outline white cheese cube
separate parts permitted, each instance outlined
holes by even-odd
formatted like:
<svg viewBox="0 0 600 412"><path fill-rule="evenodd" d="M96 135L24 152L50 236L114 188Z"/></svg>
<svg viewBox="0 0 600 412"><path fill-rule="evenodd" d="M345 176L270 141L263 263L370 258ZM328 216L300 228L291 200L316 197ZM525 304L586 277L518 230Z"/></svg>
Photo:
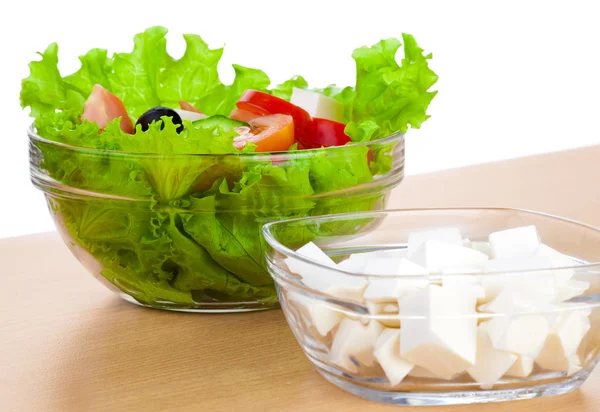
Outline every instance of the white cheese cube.
<svg viewBox="0 0 600 412"><path fill-rule="evenodd" d="M536 228L533 226L525 226L496 232L489 234L490 252L490 257L494 259L507 259L529 257L533 256L540 245L540 240Z"/></svg>
<svg viewBox="0 0 600 412"><path fill-rule="evenodd" d="M523 355L518 355L517 359L513 365L509 369L506 373L507 376L518 377L523 378L527 377L532 373L534 364L534 359Z"/></svg>
<svg viewBox="0 0 600 412"><path fill-rule="evenodd" d="M349 272L362 274L366 273L365 269L368 263L372 260L386 258L392 259L394 258L399 259L406 256L406 249L391 249L389 250L384 250L369 252L352 254L345 260L338 264L338 268Z"/></svg>
<svg viewBox="0 0 600 412"><path fill-rule="evenodd" d="M413 253L417 251L421 245L427 241L435 240L444 243L453 244L457 246L463 246L463 240L459 229L455 228L441 228L439 229L435 229L413 232L409 234L408 241L407 256L411 257Z"/></svg>
<svg viewBox="0 0 600 412"><path fill-rule="evenodd" d="M482 268L488 260L488 256L475 250L458 245L445 243L435 240L428 240L421 244L413 253L409 255L411 260L423 267L430 273L441 273L443 269L448 269L454 267L467 267Z"/></svg>
<svg viewBox="0 0 600 412"><path fill-rule="evenodd" d="M194 121L204 119L209 117L203 113L199 113L181 109L174 109L175 112L180 115L181 120L188 120L193 122Z"/></svg>
<svg viewBox="0 0 600 412"><path fill-rule="evenodd" d="M474 274L478 274L483 273L483 272L482 268L476 267L472 267L464 266L466 267L457 266L455 267L442 268L441 273L443 275L451 275Z"/></svg>
<svg viewBox="0 0 600 412"><path fill-rule="evenodd" d="M406 258L408 253L407 248L395 248L393 249L389 249L381 250L376 252L370 252L375 254L379 257L400 258Z"/></svg>
<svg viewBox="0 0 600 412"><path fill-rule="evenodd" d="M310 242L305 245L297 250L296 253L302 256L328 266L336 266L336 263L322 250L318 246L312 242Z"/></svg>
<svg viewBox="0 0 600 412"><path fill-rule="evenodd" d="M323 302L298 293L291 292L287 295L289 303L298 309L298 311L303 317L307 326L313 326L321 336L325 336L336 326L340 323L344 316L342 312L335 309L336 308Z"/></svg>
<svg viewBox="0 0 600 412"><path fill-rule="evenodd" d="M534 358L539 354L549 333L550 327L547 317L535 314L527 315L516 315L512 316L506 315L493 317L487 324L488 331L493 347L497 349Z"/></svg>
<svg viewBox="0 0 600 412"><path fill-rule="evenodd" d="M465 276L446 276L442 282L443 286L447 288L454 288L458 293L474 295L478 303L481 303L485 301L485 290L483 286L483 281L479 278L475 276L471 277ZM471 268L457 268L456 271L452 270L443 270L442 275L459 274L480 273L480 270Z"/></svg>
<svg viewBox="0 0 600 412"><path fill-rule="evenodd" d="M339 102L320 93L293 87L290 102L293 104L302 108L306 111L313 117L322 118L344 123L344 106Z"/></svg>
<svg viewBox="0 0 600 412"><path fill-rule="evenodd" d="M337 267L341 270L348 272L359 274L365 274L365 268L368 262L366 258L356 254L354 254L345 260L338 263Z"/></svg>
<svg viewBox="0 0 600 412"><path fill-rule="evenodd" d="M488 256L490 256L491 252L490 246L489 242L479 241L471 241L470 247L473 249L483 253L487 255Z"/></svg>
<svg viewBox="0 0 600 412"><path fill-rule="evenodd" d="M563 269L555 271L557 286L565 286L575 273L574 269L569 267L577 266L578 264L575 260L551 248L547 245L541 244L536 251L535 256L549 257L551 260L553 268L570 268L568 269Z"/></svg>
<svg viewBox="0 0 600 412"><path fill-rule="evenodd" d="M336 274L336 276L331 278L330 285L322 291L336 297L342 299L348 298L353 300L362 301L362 295L369 282L363 277L348 275Z"/></svg>
<svg viewBox="0 0 600 412"><path fill-rule="evenodd" d="M448 380L452 380L459 376L459 374L454 375L447 377L441 377L420 366L416 366L409 372L408 376L417 378L432 379Z"/></svg>
<svg viewBox="0 0 600 412"><path fill-rule="evenodd" d="M407 375L412 369L414 365L400 356L400 331L397 329L386 329L381 334L375 346L374 356L380 364L392 386L399 384Z"/></svg>
<svg viewBox="0 0 600 412"><path fill-rule="evenodd" d="M334 261L317 246L312 241L296 251L297 253L320 264L332 267L332 270L311 264L292 257L287 258L285 261L291 272L300 275L304 284L310 288L324 292L340 298L347 298L361 300L363 292L367 285L367 280L361 276L346 275L335 270L337 266Z"/></svg>
<svg viewBox="0 0 600 412"><path fill-rule="evenodd" d="M477 341L477 353L475 365L467 369L467 373L477 382L480 384L482 389L491 389L494 384L510 369L517 359L516 355L496 349L494 347L488 333L487 326L488 322L485 322L478 326Z"/></svg>
<svg viewBox="0 0 600 412"><path fill-rule="evenodd" d="M373 365L376 361L373 353L375 345L383 329L382 325L375 321L371 321L368 325L364 325L359 321L345 318L340 324L335 334L330 353L330 358L331 362L353 373L358 372L359 366L363 366L368 367Z"/></svg>
<svg viewBox="0 0 600 412"><path fill-rule="evenodd" d="M567 310L560 314L538 357L536 358L536 362L541 368L558 371L568 371L570 364L581 365L577 354L577 350L581 342L590 329L589 311L572 309L574 310Z"/></svg>
<svg viewBox="0 0 600 412"><path fill-rule="evenodd" d="M528 290L533 290L542 295L547 296L550 301L554 299L556 284L553 271L544 271L533 273L522 273L528 271L552 268L552 263L549 257L531 257L529 258L501 259L492 259L487 261L483 268L484 273L489 274L499 273L497 275L487 276L484 281L484 286L487 300L494 299L501 291L504 287L511 287L522 288Z"/></svg>
<svg viewBox="0 0 600 412"><path fill-rule="evenodd" d="M428 279L399 279L395 277L390 278L385 275L409 277L413 275L418 276L428 275L427 270L407 259L402 258L398 259L394 258L381 258L377 259L373 259L366 265L365 272L369 274L383 275L369 277L368 284L363 295L364 299L376 302L395 302L399 296L414 290L428 286Z"/></svg>
<svg viewBox="0 0 600 412"><path fill-rule="evenodd" d="M389 328L399 328L400 324L399 311L397 303L377 303L367 301L366 306L372 319L378 321L383 325Z"/></svg>
<svg viewBox="0 0 600 412"><path fill-rule="evenodd" d="M415 364L423 367L441 378L446 378L464 371L475 364L477 337L476 298L472 296L456 294L455 289L431 285L426 288L403 296L398 299L400 317L402 326L402 330L400 347L401 351L400 355Z"/></svg>
<svg viewBox="0 0 600 412"><path fill-rule="evenodd" d="M590 282L573 279L568 281L566 285L559 287L556 292L556 302L563 302L567 301L572 298L583 295L590 287Z"/></svg>
<svg viewBox="0 0 600 412"><path fill-rule="evenodd" d="M427 275L428 273L425 268L405 258L383 257L375 258L368 261L365 268L365 273L369 275L395 276L414 275Z"/></svg>

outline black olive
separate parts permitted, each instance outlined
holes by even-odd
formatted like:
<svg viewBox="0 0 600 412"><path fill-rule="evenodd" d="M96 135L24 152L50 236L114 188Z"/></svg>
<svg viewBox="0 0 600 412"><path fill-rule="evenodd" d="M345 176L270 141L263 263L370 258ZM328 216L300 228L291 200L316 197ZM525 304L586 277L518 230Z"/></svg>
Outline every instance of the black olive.
<svg viewBox="0 0 600 412"><path fill-rule="evenodd" d="M150 109L141 115L138 119L136 123L136 128L138 124L141 125L143 131L147 131L151 123L155 121L161 121L161 131L164 127L161 117L166 116L172 118L172 122L176 125L178 125L177 132L181 132L183 129L182 119L178 113L172 109L165 107L159 106Z"/></svg>

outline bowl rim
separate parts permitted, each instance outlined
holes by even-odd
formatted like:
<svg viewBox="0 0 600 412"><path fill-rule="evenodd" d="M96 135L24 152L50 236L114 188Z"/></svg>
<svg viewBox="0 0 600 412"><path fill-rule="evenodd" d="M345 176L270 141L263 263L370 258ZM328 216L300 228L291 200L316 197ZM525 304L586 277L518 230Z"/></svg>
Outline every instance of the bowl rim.
<svg viewBox="0 0 600 412"><path fill-rule="evenodd" d="M276 240L272 233L272 228L281 225L297 222L312 220L316 221L333 218L355 218L379 216L386 214L407 214L413 212L426 212L491 211L517 212L550 218L566 223L575 224L583 228L600 233L600 228L575 220L548 213L519 208L499 207L455 207L441 208L436 207L430 208L389 209L374 211L344 213L296 218L270 222L264 225L261 230L266 242L274 249L282 254L321 269L325 269L329 272L361 278L378 277L389 279L403 279L437 281L461 279L479 280L484 279L495 279L514 276L533 275L551 271L600 267L600 262L589 262L584 264L543 269L521 270L515 270L485 273L481 272L472 273L413 275L396 275L366 274L350 272L336 267L332 267L306 257L287 247ZM289 273L288 269L276 265L281 269ZM317 291L307 286L303 285L307 290Z"/></svg>
<svg viewBox="0 0 600 412"><path fill-rule="evenodd" d="M307 157L326 150L330 153L335 151L339 151L350 148L361 147L370 147L376 145L384 145L390 143L403 142L406 133L398 131L379 139L354 143L354 142L341 146L334 146L309 149L305 149L294 151L281 151L265 153L261 152L244 152L220 154L176 153L136 152L95 148L82 146L76 146L45 138L39 135L35 128L35 124L31 123L27 129L27 132L30 142L41 143L72 150L83 153L94 154L106 156L108 154L125 157L130 156L160 158L195 157L246 157L251 158L256 161L271 160L275 157L279 160L296 159L303 157Z"/></svg>

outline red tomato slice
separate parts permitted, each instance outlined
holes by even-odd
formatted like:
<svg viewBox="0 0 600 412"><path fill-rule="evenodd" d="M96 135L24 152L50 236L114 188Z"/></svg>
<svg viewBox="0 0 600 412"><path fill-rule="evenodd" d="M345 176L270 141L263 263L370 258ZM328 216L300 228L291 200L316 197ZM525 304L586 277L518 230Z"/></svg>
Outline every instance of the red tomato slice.
<svg viewBox="0 0 600 412"><path fill-rule="evenodd" d="M330 120L321 118L313 118L311 124L310 133L302 136L298 136L298 139L304 148L315 148L337 146L342 146L351 141L351 140L344 132L345 124Z"/></svg>
<svg viewBox="0 0 600 412"><path fill-rule="evenodd" d="M201 114L203 114L200 110L196 108L191 104L188 102L181 100L179 101L179 105L182 110L184 110Z"/></svg>
<svg viewBox="0 0 600 412"><path fill-rule="evenodd" d="M256 117L248 122L250 127L243 126L235 129L240 135L234 138L233 144L237 149L241 149L245 147L247 142L251 142L256 145L256 152L275 152L288 150L294 143L294 122L292 116L281 114Z"/></svg>
<svg viewBox="0 0 600 412"><path fill-rule="evenodd" d="M257 117L258 117L258 115L249 111L238 109L234 109L231 113L229 117L232 119L244 122L247 122Z"/></svg>
<svg viewBox="0 0 600 412"><path fill-rule="evenodd" d="M236 105L240 109L259 115L280 114L284 114L293 116L295 137L299 137L309 133L310 122L311 118L310 114L303 109L287 101L263 92L252 90L247 90L242 95Z"/></svg>
<svg viewBox="0 0 600 412"><path fill-rule="evenodd" d="M110 121L120 117L120 129L127 133L133 134L135 130L132 122L127 112L125 107L119 98L97 83L93 88L92 92L84 104L84 110L81 119L97 123L102 131Z"/></svg>

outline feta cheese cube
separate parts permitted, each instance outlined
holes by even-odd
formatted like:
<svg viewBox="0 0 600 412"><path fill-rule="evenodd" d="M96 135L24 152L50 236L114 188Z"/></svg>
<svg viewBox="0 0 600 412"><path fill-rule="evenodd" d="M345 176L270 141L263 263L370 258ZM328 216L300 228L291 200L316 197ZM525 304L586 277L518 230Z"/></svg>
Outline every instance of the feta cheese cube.
<svg viewBox="0 0 600 412"><path fill-rule="evenodd" d="M489 242L479 241L471 241L470 247L473 249L485 254L490 257L491 251Z"/></svg>
<svg viewBox="0 0 600 412"><path fill-rule="evenodd" d="M384 250L369 252L352 254L345 260L339 263L338 267L343 270L354 273L358 273L362 274L366 273L365 269L368 263L372 260L389 258L390 259L398 259L406 257L406 249L391 249L389 250Z"/></svg>
<svg viewBox="0 0 600 412"><path fill-rule="evenodd" d="M540 245L540 240L535 226L531 225L504 230L489 234L490 252L490 257L494 259L507 259L529 257L533 256Z"/></svg>
<svg viewBox="0 0 600 412"><path fill-rule="evenodd" d="M367 301L366 306L372 319L378 321L383 325L389 328L399 328L400 324L399 311L397 303L377 303Z"/></svg>
<svg viewBox="0 0 600 412"><path fill-rule="evenodd" d="M293 104L302 108L306 111L313 117L322 118L338 122L344 122L344 106L339 102L320 93L293 87L290 102Z"/></svg>
<svg viewBox="0 0 600 412"><path fill-rule="evenodd" d="M519 288L527 290L533 290L542 295L547 296L550 300L554 299L556 284L553 271L542 271L534 273L522 273L526 271L548 269L552 268L552 263L549 257L532 257L528 258L502 259L492 259L487 261L482 270L487 274L502 273L498 275L487 276L484 281L484 287L487 300L494 299L501 291L504 287Z"/></svg>
<svg viewBox="0 0 600 412"><path fill-rule="evenodd" d="M556 292L556 302L564 302L577 296L583 295L590 287L590 282L571 279L563 286L558 288Z"/></svg>
<svg viewBox="0 0 600 412"><path fill-rule="evenodd" d="M298 309L298 311L304 319L308 327L313 326L321 336L325 337L333 328L339 324L344 317L343 313L332 306L323 302L295 292L289 292L287 295L289 303Z"/></svg>
<svg viewBox="0 0 600 412"><path fill-rule="evenodd" d="M470 294L476 297L478 303L481 303L485 301L485 290L481 278L475 276L471 277L467 276L447 276L443 279L442 283L444 287L456 289L457 293ZM473 274L481 272L480 270L471 268L456 268L456 270L442 270L442 275L459 274L467 274L471 273Z"/></svg>
<svg viewBox="0 0 600 412"><path fill-rule="evenodd" d="M208 118L208 116L202 113L193 112L188 110L178 109L174 109L175 112L180 115L181 120L188 120L193 122L194 121Z"/></svg>
<svg viewBox="0 0 600 412"><path fill-rule="evenodd" d="M374 356L384 371L389 381L392 386L398 385L407 375L412 369L414 365L400 356L400 331L397 329L390 329L386 328L381 334L375 346Z"/></svg>
<svg viewBox="0 0 600 412"><path fill-rule="evenodd" d="M366 265L365 272L368 274L382 275L369 277L368 284L363 295L364 299L376 302L395 302L400 295L428 286L428 279L399 279L395 277L389 278L384 275L409 277L413 275L417 276L428 275L427 270L407 259L402 258L398 259L394 258L381 258L372 260Z"/></svg>
<svg viewBox="0 0 600 412"><path fill-rule="evenodd" d="M526 315L516 315L512 316L506 315L493 317L487 324L488 331L493 347L497 349L534 358L539 354L549 333L550 327L547 317L535 314L528 314Z"/></svg>
<svg viewBox="0 0 600 412"><path fill-rule="evenodd" d="M370 321L368 325L364 325L359 321L345 318L340 324L335 334L330 353L330 358L331 362L347 370L352 373L357 373L360 366L371 367L376 361L373 352L378 339L383 330L383 326L379 323L375 321Z"/></svg>
<svg viewBox="0 0 600 412"><path fill-rule="evenodd" d="M478 326L477 339L477 353L475 365L467 369L467 373L477 382L480 383L481 389L491 389L494 384L511 368L517 359L516 355L496 349L492 344L487 328L488 321Z"/></svg>
<svg viewBox="0 0 600 412"><path fill-rule="evenodd" d="M367 280L362 277L343 274L337 271L337 266L334 261L317 246L311 242L296 251L297 253L307 258L332 268L331 270L308 263L292 257L288 257L285 261L290 271L301 276L304 284L310 288L324 292L336 297L362 300L362 294L367 285Z"/></svg>
<svg viewBox="0 0 600 412"><path fill-rule="evenodd" d="M379 257L401 258L406 258L407 256L408 251L406 247L402 248L398 248L381 250L374 253L377 253Z"/></svg>
<svg viewBox="0 0 600 412"><path fill-rule="evenodd" d="M361 256L357 254L354 254L345 260L338 263L337 267L341 270L346 271L352 273L361 274L365 274L365 268L369 260L365 257Z"/></svg>
<svg viewBox="0 0 600 412"><path fill-rule="evenodd" d="M475 364L477 335L476 298L472 296L457 295L454 289L431 285L426 288L403 296L398 299L400 317L402 326L402 330L400 347L401 351L400 355L415 364L423 367L439 377L446 378L464 371Z"/></svg>
<svg viewBox="0 0 600 412"><path fill-rule="evenodd" d="M541 244L536 251L534 256L545 257L550 258L551 263L553 268L566 268L576 266L578 263L571 258L553 249L546 245ZM576 271L572 268L566 269L556 270L555 273L556 282L558 287L566 286L568 282L573 276Z"/></svg>
<svg viewBox="0 0 600 412"><path fill-rule="evenodd" d="M440 273L443 275L454 275L471 274L475 274L482 273L482 268L478 267L472 267L464 266L466 267L458 266L454 267L443 268Z"/></svg>
<svg viewBox="0 0 600 412"><path fill-rule="evenodd" d="M455 228L441 228L439 229L433 229L414 232L410 232L408 239L407 257L410 257L421 245L427 241L434 240L444 243L453 244L459 246L463 246L463 240L459 229Z"/></svg>
<svg viewBox="0 0 600 412"><path fill-rule="evenodd" d="M409 372L408 376L416 378L431 379L452 380L459 376L459 374L454 375L447 377L441 377L420 366L414 366L414 368Z"/></svg>
<svg viewBox="0 0 600 412"><path fill-rule="evenodd" d="M515 314L521 314L525 312L552 312L557 308L553 303L553 295L547 296L533 289L528 289L515 286L507 286L491 301L479 307L479 312L488 312L498 314L510 315ZM552 323L556 320L556 316L551 314L548 316Z"/></svg>
<svg viewBox="0 0 600 412"><path fill-rule="evenodd" d="M426 269L419 265L405 258L383 257L375 258L368 261L365 268L365 273L369 275L393 276L416 275L427 275L428 273Z"/></svg>
<svg viewBox="0 0 600 412"><path fill-rule="evenodd" d="M513 365L506 371L506 375L514 377L518 377L523 378L528 377L532 373L534 364L534 359L523 355L518 355L517 359Z"/></svg>
<svg viewBox="0 0 600 412"><path fill-rule="evenodd" d="M488 260L488 256L475 250L458 245L445 243L435 240L429 240L424 242L411 254L409 254L411 260L423 267L430 273L438 273L453 267L467 267L482 268Z"/></svg>
<svg viewBox="0 0 600 412"><path fill-rule="evenodd" d="M336 265L334 261L324 252L317 245L312 242L310 242L305 245L297 250L296 253L305 257L309 259L313 260L322 264L335 267Z"/></svg>
<svg viewBox="0 0 600 412"><path fill-rule="evenodd" d="M577 351L581 342L590 329L589 311L572 309L564 311L559 317L550 334L544 344L543 348L535 361L541 368L558 371L568 371L571 363L579 367L581 363L577 355Z"/></svg>

